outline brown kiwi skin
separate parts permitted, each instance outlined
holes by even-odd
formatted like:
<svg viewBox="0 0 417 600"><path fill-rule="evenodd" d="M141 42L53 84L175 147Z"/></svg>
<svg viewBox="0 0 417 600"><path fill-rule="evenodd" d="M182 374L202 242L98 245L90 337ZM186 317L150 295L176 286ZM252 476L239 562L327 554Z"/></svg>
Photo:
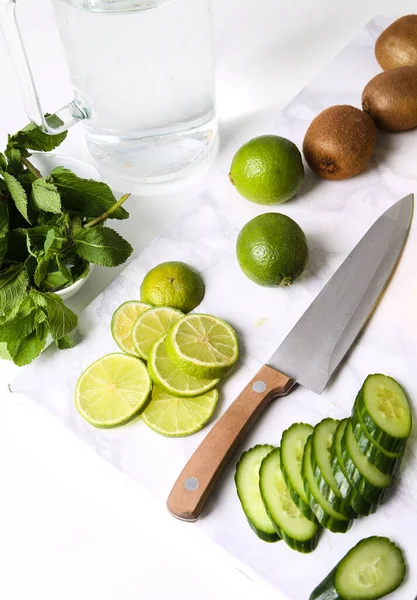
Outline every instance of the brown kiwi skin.
<svg viewBox="0 0 417 600"><path fill-rule="evenodd" d="M365 87L362 96L362 107L365 112L370 115L379 129L391 132L397 132L411 129L417 126L417 66L413 67L404 66L385 71L372 78Z"/></svg>
<svg viewBox="0 0 417 600"><path fill-rule="evenodd" d="M402 66L417 66L417 14L413 14L402 17L395 21L386 29L382 33L377 40L375 46L375 56L382 69L386 70Z"/></svg>
<svg viewBox="0 0 417 600"><path fill-rule="evenodd" d="M361 110L349 105L337 105L329 108L320 113L311 123L306 133L303 144L303 151L305 159L312 170L324 179L333 180L343 180L359 174L367 165L372 155L375 146L376 136L375 124L371 118Z"/></svg>

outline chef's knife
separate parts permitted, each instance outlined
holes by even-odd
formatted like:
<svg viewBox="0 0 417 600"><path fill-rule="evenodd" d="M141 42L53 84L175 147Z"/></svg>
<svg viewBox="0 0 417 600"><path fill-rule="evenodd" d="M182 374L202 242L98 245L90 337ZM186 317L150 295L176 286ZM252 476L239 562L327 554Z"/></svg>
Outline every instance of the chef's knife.
<svg viewBox="0 0 417 600"><path fill-rule="evenodd" d="M323 391L333 373L361 331L390 279L403 250L411 224L413 212L413 195L411 194L395 204L378 219L342 264L267 363L259 371L211 430L191 457L174 485L167 502L168 511L175 517L188 521L197 520L210 493L233 452L270 401L277 397L286 395L296 382L319 394Z"/></svg>

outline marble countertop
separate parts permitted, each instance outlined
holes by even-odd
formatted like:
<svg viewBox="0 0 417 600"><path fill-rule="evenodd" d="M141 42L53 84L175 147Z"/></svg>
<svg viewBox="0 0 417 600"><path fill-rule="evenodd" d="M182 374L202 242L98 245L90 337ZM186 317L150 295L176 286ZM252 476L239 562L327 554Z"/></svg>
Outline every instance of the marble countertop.
<svg viewBox="0 0 417 600"><path fill-rule="evenodd" d="M170 593L171 597L192 598L198 589L199 597L251 597L256 593L275 598L273 590L251 587L226 567L222 555L218 559L195 529L169 519L161 508L170 483L157 475L167 469L173 473L198 442L198 435L183 442L167 465L161 439L157 459L161 463L148 487L161 496L155 508L149 496L112 471L77 444L55 422L22 397L1 396L0 437L7 458L6 478L13 493L5 502L11 518L5 529L10 559L0 569L0 591L13 600L27 597L30 585L32 598L56 598L56 589L63 598L134 598L138 591L156 599ZM252 344L239 373L227 382L223 402L230 401L264 358L288 330L374 219L397 199L416 188L416 153L415 132L401 135L401 142L381 138L372 167L358 178L342 184L315 185L311 176L300 199L279 208L302 224L311 244L312 258L306 277L290 290L264 291L243 278L232 259L233 240L243 223L263 210L242 200L220 176L204 195L199 206L158 239L96 302L83 319L83 327L106 327L111 312L121 297L136 294L141 275L167 253L193 263L204 272L209 292L203 309L227 317ZM387 294L344 369L317 403L312 394L300 389L291 399L271 406L271 413L255 430L245 445L268 438L274 443L289 423L308 414L314 424L324 414L339 417L346 414L354 393L369 370L384 370L405 382L411 394L416 384L410 379L416 354L415 284L409 282L412 252L417 252L414 234L398 270ZM252 563L252 568L275 584L279 583L287 598L305 598L313 577L319 579L329 565L368 530L395 536L405 530L404 546L411 554L416 510L414 494L415 469L412 450L404 465L403 482L377 515L358 525L345 537L326 534L312 563L279 546L267 555L268 546L257 541L241 521L230 485L221 486L208 514L198 527L242 561ZM224 147L216 170L220 170L232 148L254 133L277 131L300 144L307 123L320 110L337 101L358 104L358 90L377 71L368 47L382 25L378 23L351 48L352 56L341 55L337 75L321 76L268 126L268 105L262 115L226 120ZM55 394L38 385L37 400L62 419L64 409L66 422L103 455L137 478L138 462L126 459L125 442L138 450L132 424L122 444L116 434L97 435L76 419L69 406L58 403L62 390L57 386ZM68 378L97 352L107 349L102 337L79 352ZM76 301L79 307L93 297L110 276L101 272ZM163 205L145 199L141 205L151 222L163 213ZM412 576L394 598L412 600L416 584ZM160 231L189 200L180 198L170 214L160 218ZM237 287L242 298L251 298L238 307L228 301L229 293ZM223 40L223 65L239 62ZM33 379L21 376L21 390L31 393ZM228 527L219 527L219 512L232 516ZM9 382L14 369L2 364L2 380ZM28 569L29 577L17 577L18 549L20 556L19 571ZM267 54L260 53L258 65L268 68ZM72 140L67 147L78 155L79 141ZM49 564L50 575L30 565ZM254 55L267 43L260 35ZM276 565L285 563L287 572L281 577ZM308 36L303 36L304 53L308 54ZM296 583L302 567L305 582ZM254 327L259 318L265 319L263 327ZM47 350L44 359L56 360ZM149 240L139 240L136 249ZM271 422L280 424L271 432ZM137 508L133 500L141 497Z"/></svg>

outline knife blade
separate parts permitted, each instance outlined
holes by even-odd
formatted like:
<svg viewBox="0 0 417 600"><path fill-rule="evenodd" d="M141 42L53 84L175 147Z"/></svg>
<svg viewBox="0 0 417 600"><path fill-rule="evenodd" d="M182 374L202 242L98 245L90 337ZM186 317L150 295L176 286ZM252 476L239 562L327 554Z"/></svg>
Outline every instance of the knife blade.
<svg viewBox="0 0 417 600"><path fill-rule="evenodd" d="M296 382L319 394L323 391L332 375L363 328L387 285L401 256L412 222L414 202L412 193L392 206L372 226L345 260L267 363L262 367L203 440L186 465L174 485L167 501L167 508L173 516L186 521L195 521L200 515L210 493L233 452L270 401L279 396L285 396Z"/></svg>
<svg viewBox="0 0 417 600"><path fill-rule="evenodd" d="M411 224L413 213L413 195L410 194L395 204L378 219L349 255L303 315L292 330L269 360L268 365L285 373L307 388L319 394L323 391L333 373L361 331L389 280L401 255Z"/></svg>

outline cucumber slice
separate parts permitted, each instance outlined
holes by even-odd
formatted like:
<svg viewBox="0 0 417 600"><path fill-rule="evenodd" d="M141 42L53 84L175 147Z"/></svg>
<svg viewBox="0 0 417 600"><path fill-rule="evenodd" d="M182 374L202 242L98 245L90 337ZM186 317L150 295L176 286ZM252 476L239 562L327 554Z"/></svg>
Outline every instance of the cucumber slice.
<svg viewBox="0 0 417 600"><path fill-rule="evenodd" d="M385 488L391 485L392 481L392 476L383 473L374 465L369 460L361 451L354 437L351 423L349 420L341 443L341 449L342 459L346 474L348 478L359 493L371 504L379 503Z"/></svg>
<svg viewBox="0 0 417 600"><path fill-rule="evenodd" d="M312 436L310 436L307 441L304 452L302 467L302 472L304 483L304 488L311 508L320 524L330 530L336 533L344 533L350 529L353 521L336 511L320 492L312 471L311 460Z"/></svg>
<svg viewBox="0 0 417 600"><path fill-rule="evenodd" d="M326 418L319 423L315 428L312 437L311 462L314 477L320 491L324 497L336 511L348 518L353 518L357 515L343 497L340 491L332 470L331 461L331 448L333 443L334 437L339 421L330 418Z"/></svg>
<svg viewBox="0 0 417 600"><path fill-rule="evenodd" d="M368 433L362 423L355 408L354 408L351 419L353 434L358 445L363 454L367 457L369 461L377 467L382 472L389 475L394 475L398 470L400 466L403 452L390 452L383 450L381 446L377 446L374 441L370 438Z"/></svg>
<svg viewBox="0 0 417 600"><path fill-rule="evenodd" d="M357 514L363 516L367 516L374 513L377 509L378 504L371 504L364 499L355 488L352 483L348 478L344 469L341 450L341 441L345 431L348 422L348 418L341 420L335 434L331 454L331 462L334 475L340 491L342 495L349 503Z"/></svg>
<svg viewBox="0 0 417 600"><path fill-rule="evenodd" d="M378 373L367 377L357 397L355 405L364 426L373 441L374 440L388 452L402 452L411 431L412 421L411 412L407 396L402 388L393 378Z"/></svg>
<svg viewBox="0 0 417 600"><path fill-rule="evenodd" d="M280 449L281 451L281 470L292 499L304 516L316 524L317 520L308 503L308 500L304 488L301 470L303 454L306 441L314 429L311 425L303 423L296 423L283 432Z"/></svg>
<svg viewBox="0 0 417 600"><path fill-rule="evenodd" d="M311 594L310 600L377 600L397 589L403 581L406 573L406 566L404 556L400 548L386 537L373 536L362 540L347 553L326 578Z"/></svg>
<svg viewBox="0 0 417 600"><path fill-rule="evenodd" d="M238 496L244 512L250 526L259 538L267 542L274 542L280 539L273 524L267 514L261 497L259 485L259 472L262 461L270 452L274 450L274 446L268 445L257 445L242 454L236 467L235 482Z"/></svg>
<svg viewBox="0 0 417 600"><path fill-rule="evenodd" d="M281 468L281 455L279 447L264 458L261 465L259 486L261 494L267 513L274 524L277 534L293 549L305 553L309 553L317 547L319 526L306 518L300 511L290 496Z"/></svg>
<svg viewBox="0 0 417 600"><path fill-rule="evenodd" d="M350 419L352 423L352 427L354 428L360 425L360 427L364 433L380 452L386 454L391 457L400 458L404 455L404 450L394 452L392 451L388 451L379 444L380 443L373 439L367 430L358 411L355 402Z"/></svg>

